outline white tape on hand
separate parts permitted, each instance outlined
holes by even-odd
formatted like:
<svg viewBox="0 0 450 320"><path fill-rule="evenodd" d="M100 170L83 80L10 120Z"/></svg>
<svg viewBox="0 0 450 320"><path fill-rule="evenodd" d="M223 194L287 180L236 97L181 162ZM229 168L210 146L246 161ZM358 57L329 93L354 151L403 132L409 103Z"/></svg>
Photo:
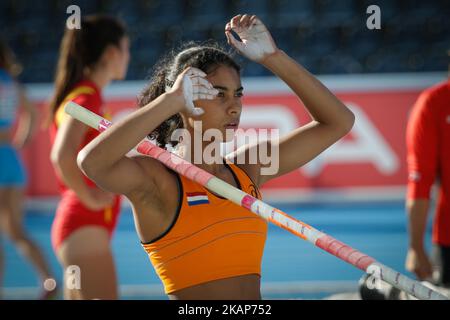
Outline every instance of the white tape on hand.
<svg viewBox="0 0 450 320"><path fill-rule="evenodd" d="M277 49L273 39L266 27L257 17L253 17L249 26L241 25L238 19L233 18L225 27L226 34L229 44L233 46L241 54L254 61L261 61L266 57L274 53ZM230 33L232 29L241 38L242 42L238 40Z"/></svg>

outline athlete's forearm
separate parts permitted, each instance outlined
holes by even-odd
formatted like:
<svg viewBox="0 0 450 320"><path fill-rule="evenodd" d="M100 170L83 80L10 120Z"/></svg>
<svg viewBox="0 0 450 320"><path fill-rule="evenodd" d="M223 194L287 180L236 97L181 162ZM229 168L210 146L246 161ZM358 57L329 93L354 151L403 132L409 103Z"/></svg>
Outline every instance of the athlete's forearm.
<svg viewBox="0 0 450 320"><path fill-rule="evenodd" d="M173 94L164 94L159 97L115 124L88 144L79 154L78 159L79 164L85 169L96 170L108 170L112 167L149 134L168 118L182 110L183 106L183 99Z"/></svg>
<svg viewBox="0 0 450 320"><path fill-rule="evenodd" d="M14 144L20 147L23 147L24 143L25 145L31 137L32 133L34 129L35 118L35 114L32 112L27 112L22 115L21 116L19 123L19 125L16 131L13 141Z"/></svg>
<svg viewBox="0 0 450 320"><path fill-rule="evenodd" d="M56 170L58 175L62 180L65 186L73 191L77 194L79 198L83 200L87 193L89 188L86 184L82 173L78 167L76 161L77 152L70 152L66 150L64 153L59 153L61 154L52 160L54 166Z"/></svg>
<svg viewBox="0 0 450 320"><path fill-rule="evenodd" d="M429 205L429 200L425 199L417 199L413 200L408 200L406 206L407 207L408 219L409 244L410 248L421 251L425 250L424 249L424 237L426 229L428 213Z"/></svg>
<svg viewBox="0 0 450 320"><path fill-rule="evenodd" d="M354 114L338 99L317 79L299 64L282 51L280 50L271 55L261 63L270 70L287 84L303 102L313 119L322 124L330 125L334 127L341 128L345 131L350 130L354 122Z"/></svg>
<svg viewBox="0 0 450 320"><path fill-rule="evenodd" d="M13 140L15 145L21 147L28 142L31 137L33 133L36 122L36 111L34 107L27 97L22 88L20 94L20 104L23 111L20 117L20 121Z"/></svg>

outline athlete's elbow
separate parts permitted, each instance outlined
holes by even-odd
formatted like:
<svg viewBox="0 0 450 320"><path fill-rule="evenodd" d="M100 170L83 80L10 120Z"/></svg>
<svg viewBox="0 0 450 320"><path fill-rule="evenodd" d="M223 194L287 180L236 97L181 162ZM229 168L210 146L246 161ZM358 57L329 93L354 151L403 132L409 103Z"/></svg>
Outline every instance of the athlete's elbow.
<svg viewBox="0 0 450 320"><path fill-rule="evenodd" d="M353 112L349 110L347 110L345 117L342 124L344 135L348 134L352 129L354 125L355 121L355 116Z"/></svg>
<svg viewBox="0 0 450 320"><path fill-rule="evenodd" d="M334 115L328 122L321 122L321 124L325 125L336 138L339 139L343 137L349 133L352 129L354 125L355 121L355 116L353 112L349 109L344 106L344 107L339 113Z"/></svg>
<svg viewBox="0 0 450 320"><path fill-rule="evenodd" d="M98 164L99 162L95 160L95 159L91 152L85 148L78 153L77 158L77 164L80 170L87 176L92 179L95 178L95 174L99 171Z"/></svg>
<svg viewBox="0 0 450 320"><path fill-rule="evenodd" d="M340 139L349 133L353 127L355 122L355 117L353 113L348 108L339 118L335 123L333 127L336 134Z"/></svg>

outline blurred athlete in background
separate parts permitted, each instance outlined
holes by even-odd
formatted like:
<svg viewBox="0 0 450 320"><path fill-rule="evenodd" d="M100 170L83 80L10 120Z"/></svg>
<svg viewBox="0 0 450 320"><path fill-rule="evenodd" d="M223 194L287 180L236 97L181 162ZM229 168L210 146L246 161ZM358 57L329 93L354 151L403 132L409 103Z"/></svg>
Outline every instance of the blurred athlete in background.
<svg viewBox="0 0 450 320"><path fill-rule="evenodd" d="M421 280L429 280L437 285L450 288L450 79L424 91L419 97L413 108L409 119L407 131L407 159L409 176L407 200L407 209L409 220L409 248L406 260L406 268ZM431 261L425 249L424 238L428 214L430 210L430 189L435 182L439 182L436 212L434 217L432 241L434 245Z"/></svg>
<svg viewBox="0 0 450 320"><path fill-rule="evenodd" d="M23 89L16 79L21 70L21 66L16 62L13 53L6 44L0 40L0 231L9 237L9 238L26 258L32 263L38 273L42 290L40 299L52 298L56 291L54 280L49 267L40 249L28 236L23 227L23 214L24 188L27 182L26 173L17 150L22 149L31 138L35 122L35 110L28 100ZM3 269L3 262L2 251L0 247L0 288ZM13 130L17 120L17 130Z"/></svg>
<svg viewBox="0 0 450 320"><path fill-rule="evenodd" d="M107 112L102 99L102 91L113 80L125 79L129 59L129 39L124 25L115 18L103 15L95 15L82 18L81 29L66 30L61 44L55 82L55 92L50 104L51 140L52 144L51 157L58 179L62 198L58 206L52 229L52 246L65 272L68 266L74 265L79 267L81 272L81 289L64 288L64 298L69 299L116 299L118 295L116 272L110 245L111 237L116 225L120 208L120 197L99 188L82 173L77 166L76 159L78 151L98 135L96 131L66 115L63 109L65 102L71 100L84 106L93 112L103 115Z"/></svg>

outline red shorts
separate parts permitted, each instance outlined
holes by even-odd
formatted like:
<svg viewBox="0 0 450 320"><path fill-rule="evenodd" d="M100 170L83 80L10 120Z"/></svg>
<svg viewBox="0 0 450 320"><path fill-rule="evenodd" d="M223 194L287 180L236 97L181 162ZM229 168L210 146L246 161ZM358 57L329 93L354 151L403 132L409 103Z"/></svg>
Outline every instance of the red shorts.
<svg viewBox="0 0 450 320"><path fill-rule="evenodd" d="M51 239L53 248L56 252L62 242L76 230L81 227L94 225L104 227L108 232L111 237L115 229L120 211L120 196L116 196L112 207L106 208L104 210L94 211L89 209L84 206L73 191L69 190L64 192L58 206L51 230Z"/></svg>

